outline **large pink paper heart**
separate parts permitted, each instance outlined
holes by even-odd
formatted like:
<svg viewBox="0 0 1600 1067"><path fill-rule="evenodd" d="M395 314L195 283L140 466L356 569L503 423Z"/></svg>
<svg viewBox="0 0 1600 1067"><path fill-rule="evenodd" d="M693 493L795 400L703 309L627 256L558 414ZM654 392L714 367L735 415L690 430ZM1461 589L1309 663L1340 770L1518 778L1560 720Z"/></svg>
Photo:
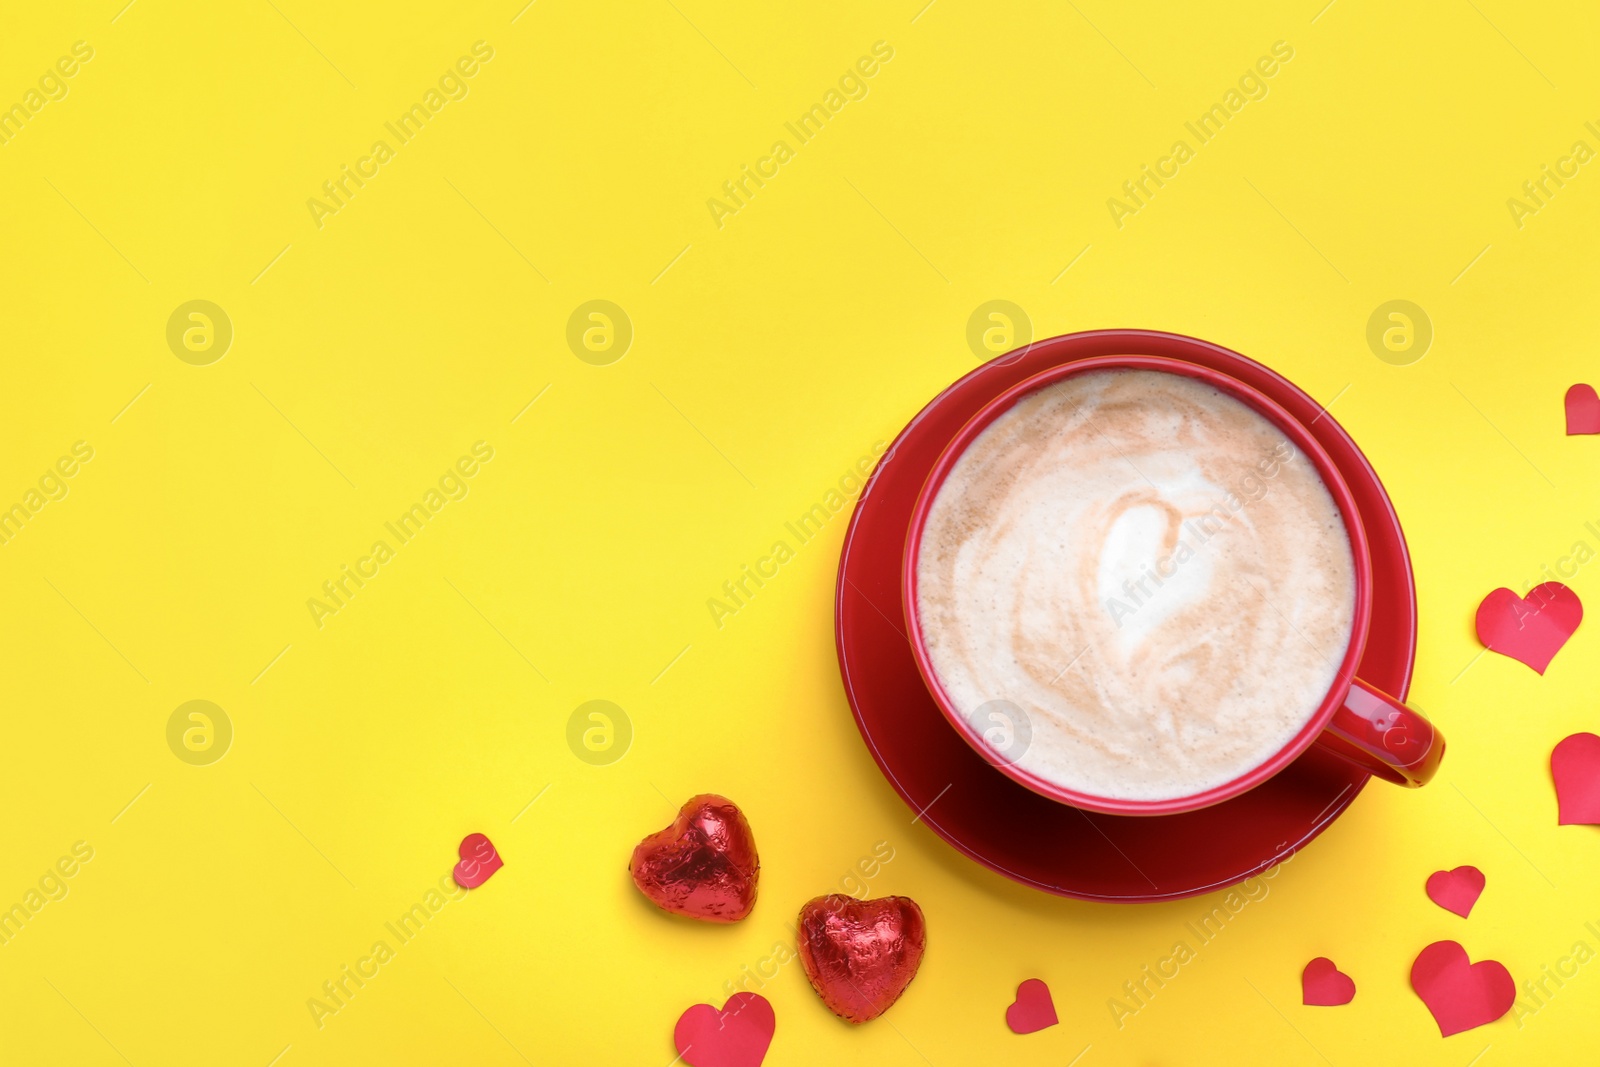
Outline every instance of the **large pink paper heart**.
<svg viewBox="0 0 1600 1067"><path fill-rule="evenodd" d="M1486 882L1484 874L1475 866L1465 865L1448 871L1438 871L1429 876L1425 886L1428 897L1439 906L1464 918L1468 917L1474 905L1484 889Z"/></svg>
<svg viewBox="0 0 1600 1067"><path fill-rule="evenodd" d="M1454 941L1439 941L1426 947L1413 964L1411 978L1413 989L1428 1008L1444 1037L1496 1021L1510 1010L1516 998L1516 987L1507 969L1497 961L1487 960L1472 965L1464 948Z"/></svg>
<svg viewBox="0 0 1600 1067"><path fill-rule="evenodd" d="M480 833L473 833L463 839L458 849L460 861L453 869L454 880L463 888L472 889L479 887L504 865L489 837Z"/></svg>
<svg viewBox="0 0 1600 1067"><path fill-rule="evenodd" d="M1600 736L1586 732L1568 736L1556 745L1551 755L1551 768L1558 799L1559 825L1600 825Z"/></svg>
<svg viewBox="0 0 1600 1067"><path fill-rule="evenodd" d="M1583 435L1600 434L1600 397L1593 386L1586 384L1575 384L1565 394L1566 431L1567 435Z"/></svg>
<svg viewBox="0 0 1600 1067"><path fill-rule="evenodd" d="M760 1067L775 1032L775 1017L771 1004L763 997L753 992L739 992L730 997L720 1011L709 1004L695 1004L681 1015L674 1028L674 1045L681 1059L692 1067Z"/></svg>
<svg viewBox="0 0 1600 1067"><path fill-rule="evenodd" d="M1339 970L1331 960L1325 957L1316 957L1308 963L1302 973L1303 1004L1311 1006L1339 1006L1351 1003L1356 993L1354 980Z"/></svg>
<svg viewBox="0 0 1600 1067"><path fill-rule="evenodd" d="M1481 602L1476 614L1476 630L1480 641L1491 650L1519 661L1541 674L1578 627L1583 617L1582 605L1576 593L1560 583L1551 582L1535 586L1523 599L1507 588L1497 588Z"/></svg>
<svg viewBox="0 0 1600 1067"><path fill-rule="evenodd" d="M1050 991L1046 983L1039 979L1027 979L1018 986L1015 1001L1006 1008L1005 1016L1008 1027L1016 1034L1030 1034L1058 1024L1058 1018Z"/></svg>

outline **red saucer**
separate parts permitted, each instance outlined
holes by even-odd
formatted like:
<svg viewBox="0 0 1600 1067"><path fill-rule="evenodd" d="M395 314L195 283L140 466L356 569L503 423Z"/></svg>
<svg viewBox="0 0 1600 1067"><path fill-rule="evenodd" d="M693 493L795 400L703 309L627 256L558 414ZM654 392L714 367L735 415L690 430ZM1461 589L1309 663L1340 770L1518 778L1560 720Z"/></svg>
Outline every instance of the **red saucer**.
<svg viewBox="0 0 1600 1067"><path fill-rule="evenodd" d="M1048 367L1101 355L1147 354L1171 357L1218 369L1262 391L1306 425L1334 460L1353 493L1369 540L1373 572L1373 619L1359 675L1403 700L1409 687L1416 642L1416 596L1404 535L1382 484L1358 447L1319 404L1278 374L1228 349L1180 335L1138 330L1103 330L1052 338L984 364L942 392L911 421L885 453L860 497L845 538L836 595L836 642L844 688L867 747L893 787L926 824L957 849L1008 878L1052 893L1090 900L1137 902L1176 899L1226 887L1282 861L1319 834L1347 807L1367 781L1367 773L1314 746L1281 773L1240 797L1197 811L1165 816L1115 816L1088 812L1043 798L997 771L951 729L923 685L904 630L899 567L908 521L920 488L947 442L984 404L1014 384Z"/></svg>

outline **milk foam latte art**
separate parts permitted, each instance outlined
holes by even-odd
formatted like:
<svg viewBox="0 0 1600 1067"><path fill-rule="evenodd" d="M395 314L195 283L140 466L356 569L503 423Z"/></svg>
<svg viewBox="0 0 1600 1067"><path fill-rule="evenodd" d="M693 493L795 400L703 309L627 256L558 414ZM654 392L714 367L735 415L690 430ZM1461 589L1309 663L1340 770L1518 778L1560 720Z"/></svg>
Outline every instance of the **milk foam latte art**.
<svg viewBox="0 0 1600 1067"><path fill-rule="evenodd" d="M1187 376L1150 370L1110 369L1071 376L1027 394L980 433L955 462L929 509L916 560L916 608L930 664L954 707L985 734L984 708L1013 708L986 737L998 757L1058 786L1109 799L1155 801L1189 797L1229 783L1270 759L1309 722L1333 684L1352 637L1356 595L1355 562L1340 511L1316 469L1267 418L1234 397Z"/></svg>

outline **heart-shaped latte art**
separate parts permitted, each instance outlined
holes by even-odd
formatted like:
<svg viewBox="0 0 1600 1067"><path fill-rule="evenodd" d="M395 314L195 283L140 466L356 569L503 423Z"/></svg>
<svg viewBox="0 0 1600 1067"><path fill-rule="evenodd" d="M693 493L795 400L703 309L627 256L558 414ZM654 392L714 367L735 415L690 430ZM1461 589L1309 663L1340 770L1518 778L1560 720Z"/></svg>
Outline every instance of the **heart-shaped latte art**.
<svg viewBox="0 0 1600 1067"><path fill-rule="evenodd" d="M1114 619L1117 650L1125 660L1148 656L1158 649L1185 644L1182 623L1193 611L1213 598L1214 560L1198 550L1191 517L1151 493L1149 499L1120 500L1101 517L1096 531L1100 534L1096 586L1100 603L1132 610L1119 611ZM1179 627L1181 639L1175 642L1173 626Z"/></svg>
<svg viewBox="0 0 1600 1067"><path fill-rule="evenodd" d="M671 825L641 841L634 850L628 868L636 885L647 898L666 911L708 922L733 923L746 917L754 907L760 864L750 825L742 812L730 799L714 794L700 794L686 801Z"/></svg>
<svg viewBox="0 0 1600 1067"><path fill-rule="evenodd" d="M800 911L796 946L807 977L829 1010L856 1025L881 1016L903 993L916 974L925 950L926 932L923 913L913 899L895 896L863 901L838 893L809 900Z"/></svg>

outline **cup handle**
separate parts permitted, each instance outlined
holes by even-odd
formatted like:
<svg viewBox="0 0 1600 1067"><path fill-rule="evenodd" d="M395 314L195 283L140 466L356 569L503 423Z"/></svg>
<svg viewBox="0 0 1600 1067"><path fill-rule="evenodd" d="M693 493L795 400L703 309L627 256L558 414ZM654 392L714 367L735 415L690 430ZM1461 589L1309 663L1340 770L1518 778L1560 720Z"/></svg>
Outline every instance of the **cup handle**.
<svg viewBox="0 0 1600 1067"><path fill-rule="evenodd" d="M1426 784L1435 774L1444 754L1445 738L1421 713L1359 679L1355 679L1344 704L1335 714L1316 743L1384 780L1414 788Z"/></svg>

